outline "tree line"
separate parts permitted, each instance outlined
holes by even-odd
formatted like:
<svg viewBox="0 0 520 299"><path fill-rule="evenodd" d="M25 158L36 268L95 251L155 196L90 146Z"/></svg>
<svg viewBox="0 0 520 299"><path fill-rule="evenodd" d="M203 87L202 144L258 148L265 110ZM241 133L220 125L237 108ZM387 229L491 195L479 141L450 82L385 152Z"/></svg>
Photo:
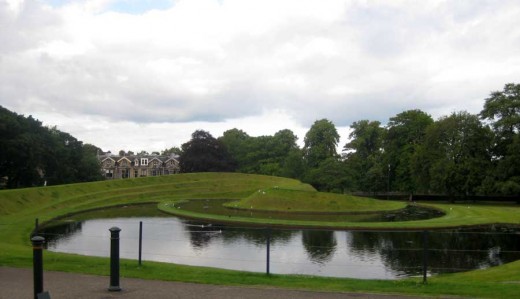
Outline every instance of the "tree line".
<svg viewBox="0 0 520 299"><path fill-rule="evenodd" d="M201 130L194 132L191 139L179 149L181 172L217 171L232 171L280 176L295 178L311 184L321 191L338 192L362 191L366 192L395 191L413 194L476 195L520 195L520 84L505 84L504 90L494 92L487 98L480 114L472 114L465 111L455 112L435 120L422 110L408 110L391 117L385 127L378 121L364 119L352 123L348 143L344 145L341 154L336 151L340 137L333 123L326 119L317 120L305 135L303 149L297 145L297 137L292 131L284 129L271 136L252 137L237 128L225 131L221 137L215 138L208 132Z"/></svg>
<svg viewBox="0 0 520 299"><path fill-rule="evenodd" d="M89 144L84 144L69 134L61 131L54 127L44 127L42 123L31 116L25 117L10 111L0 105L0 188L15 188L91 181L103 179L100 173L99 163L96 156L98 148Z"/></svg>
<svg viewBox="0 0 520 299"><path fill-rule="evenodd" d="M491 93L479 114L471 114L465 111L451 113L436 120L422 110L408 110L391 117L385 126L378 121L364 119L352 123L348 143L344 145L341 153L337 152L340 137L333 123L326 119L316 120L304 137L304 145L301 149L297 143L298 137L290 130L284 129L271 136L254 137L237 128L226 131L218 138L203 130L194 131L191 140L178 147L166 148L161 154L179 154L181 172L232 171L296 178L311 184L321 191L336 192L367 192L394 191L415 194L472 195L520 195L520 84L505 84L504 90ZM14 188L90 181L102 179L96 155L100 149L93 145L83 143L72 136L53 127L45 127L37 120L14 113L0 106L0 187Z"/></svg>

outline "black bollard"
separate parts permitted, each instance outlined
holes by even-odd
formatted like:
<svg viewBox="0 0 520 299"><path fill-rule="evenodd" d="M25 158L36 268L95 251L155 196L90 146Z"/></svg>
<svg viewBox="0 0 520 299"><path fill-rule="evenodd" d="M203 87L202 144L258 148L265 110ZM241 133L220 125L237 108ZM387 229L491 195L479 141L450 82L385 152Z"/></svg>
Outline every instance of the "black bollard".
<svg viewBox="0 0 520 299"><path fill-rule="evenodd" d="M119 284L119 234L121 229L117 227L113 227L109 229L111 236L111 251L110 259L111 257L110 268L110 285L108 289L110 291L121 291Z"/></svg>
<svg viewBox="0 0 520 299"><path fill-rule="evenodd" d="M45 240L42 236L36 236L31 238L33 249L33 270L34 292L34 298L37 299L39 294L43 292L43 252L42 254L43 248L43 244Z"/></svg>
<svg viewBox="0 0 520 299"><path fill-rule="evenodd" d="M140 221L139 228L139 238L138 259L138 263L140 267L142 264L142 231L143 233L142 229L143 229L142 221Z"/></svg>
<svg viewBox="0 0 520 299"><path fill-rule="evenodd" d="M268 228L266 232L266 274L269 275L270 273L270 245L271 233L271 229Z"/></svg>
<svg viewBox="0 0 520 299"><path fill-rule="evenodd" d="M427 283L427 279L428 261L428 231L423 231L423 283L425 284Z"/></svg>

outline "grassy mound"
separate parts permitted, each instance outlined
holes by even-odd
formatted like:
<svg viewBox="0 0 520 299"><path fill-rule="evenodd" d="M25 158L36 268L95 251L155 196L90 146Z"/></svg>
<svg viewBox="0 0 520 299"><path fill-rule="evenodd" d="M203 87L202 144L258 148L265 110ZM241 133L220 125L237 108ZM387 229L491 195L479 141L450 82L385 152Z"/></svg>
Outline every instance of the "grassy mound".
<svg viewBox="0 0 520 299"><path fill-rule="evenodd" d="M230 173L203 173L199 174L186 174L170 176L153 177L123 180L117 180L34 188L7 190L0 191L0 217L5 216L39 215L44 219L62 214L95 208L134 203L157 202L167 199L204 198L222 198L239 199L249 195L261 188L269 188L275 185L291 188L305 190L313 189L308 185L292 179L267 176Z"/></svg>
<svg viewBox="0 0 520 299"><path fill-rule="evenodd" d="M239 201L228 203L225 205L228 207L241 209L283 212L323 213L353 213L376 212L401 209L406 206L403 202L383 201L367 198L362 198L349 195L296 190L287 189L283 189L279 187L259 190L251 195Z"/></svg>

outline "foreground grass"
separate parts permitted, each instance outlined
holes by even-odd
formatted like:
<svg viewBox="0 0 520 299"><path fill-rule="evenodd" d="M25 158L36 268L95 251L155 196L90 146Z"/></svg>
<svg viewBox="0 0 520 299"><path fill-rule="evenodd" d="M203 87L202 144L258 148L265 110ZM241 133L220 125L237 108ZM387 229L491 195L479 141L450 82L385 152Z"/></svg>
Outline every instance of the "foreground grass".
<svg viewBox="0 0 520 299"><path fill-rule="evenodd" d="M241 199L248 197L259 190L266 190L277 186L282 189L314 192L309 186L294 180L264 176L233 174L196 174L66 185L51 187L0 191L0 266L27 267L32 266L32 254L29 239L36 218L43 222L56 217L85 210L125 204L169 201L196 198L210 199L214 198ZM268 275L263 274L152 262L146 262L143 267L138 267L136 261L123 260L121 266L121 276L215 284L269 286L329 291L344 291L439 295L455 295L471 297L502 298L514 298L518 294L520 278L520 261L489 269L449 275L442 275L430 279L430 283L423 285L418 279L409 279L389 281L344 279L289 275ZM520 210L514 206L456 205L430 204L447 212L445 217L423 221L384 223L333 223L324 223L323 226L385 228L418 228L495 223L520 223ZM90 257L61 253L45 252L45 269L101 275L108 275L109 258ZM317 223L302 223L302 225L317 225ZM264 218L259 223L266 223Z"/></svg>
<svg viewBox="0 0 520 299"><path fill-rule="evenodd" d="M268 275L261 273L225 270L212 268L188 266L144 261L142 266L138 266L137 261L122 259L121 264L121 277L211 284L224 285L266 287L276 287L319 291L400 294L430 296L448 295L475 298L517 298L519 288L518 284L491 280L480 280L478 275L470 279L467 274L462 277L457 274L444 277L430 278L426 285L419 279L389 280L365 280L342 278L333 278L297 275ZM91 257L45 252L44 257L44 266L46 270L69 272L109 276L109 262L108 258ZM31 267L30 248L22 255L12 256L8 263L2 263L3 266L24 267ZM514 262L511 269L499 270L505 274L514 274L520 266L518 262Z"/></svg>

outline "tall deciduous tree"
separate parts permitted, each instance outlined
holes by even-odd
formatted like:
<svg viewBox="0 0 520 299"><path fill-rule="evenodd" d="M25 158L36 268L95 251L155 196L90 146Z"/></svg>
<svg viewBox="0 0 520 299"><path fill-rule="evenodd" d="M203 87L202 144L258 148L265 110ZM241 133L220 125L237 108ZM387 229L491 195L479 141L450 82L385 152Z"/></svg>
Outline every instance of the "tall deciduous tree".
<svg viewBox="0 0 520 299"><path fill-rule="evenodd" d="M91 145L84 145L70 134L60 131L55 127L43 127L41 123L30 116L25 118L0 106L0 155L0 177L7 178L7 188L38 186L45 182L50 185L97 180L101 179L98 161Z"/></svg>
<svg viewBox="0 0 520 299"><path fill-rule="evenodd" d="M225 144L232 157L237 163L237 170L246 173L252 173L281 176L292 175L296 172L287 168L293 166L297 166L295 158L299 153L299 149L296 143L297 139L296 135L291 131L286 129L279 131L273 136L266 136L252 137L243 131L238 129L232 129L225 132L219 140Z"/></svg>
<svg viewBox="0 0 520 299"><path fill-rule="evenodd" d="M520 195L520 135L516 134L511 142L506 149L506 156L501 160L499 162L497 166L496 177L496 181L494 186L496 191L504 195Z"/></svg>
<svg viewBox="0 0 520 299"><path fill-rule="evenodd" d="M336 148L338 144L340 136L339 135L334 124L330 121L326 119L322 119L314 122L314 123L306 134L304 140L304 155L307 166L311 168L319 166L319 164L329 158L338 156Z"/></svg>
<svg viewBox="0 0 520 299"><path fill-rule="evenodd" d="M384 150L386 161L390 169L390 190L403 191L413 193L417 188L416 180L412 173L411 162L420 144L423 142L426 129L434 122L431 116L420 110L409 110L398 114L390 119L387 125L387 130L384 142Z"/></svg>
<svg viewBox="0 0 520 299"><path fill-rule="evenodd" d="M414 175L422 177L422 182L428 184L422 186L422 191L453 195L474 195L478 192L491 167L491 156L492 132L480 122L478 116L463 112L459 112L441 118L428 128L425 136L425 140L420 149L414 164Z"/></svg>
<svg viewBox="0 0 520 299"><path fill-rule="evenodd" d="M480 114L480 117L490 121L497 138L496 143L497 146L495 154L500 158L506 155L507 146L512 143L514 138L520 131L520 84L508 83L510 84L506 84L503 91L496 91L492 93L490 97L485 100L484 107Z"/></svg>
<svg viewBox="0 0 520 299"><path fill-rule="evenodd" d="M505 195L520 195L520 164L519 166L520 150L520 84L509 83L505 85L504 90L493 92L490 97L486 99L484 107L480 114L481 118L489 121L495 133L494 159L496 160L496 171L493 178L492 190Z"/></svg>
<svg viewBox="0 0 520 299"><path fill-rule="evenodd" d="M345 162L354 181L352 188L363 191L379 191L386 190L388 179L388 170L382 158L382 144L385 131L381 126L380 122L376 121L361 120L353 123L351 126L352 131L349 136L350 142L344 146L345 156L344 154Z"/></svg>
<svg viewBox="0 0 520 299"><path fill-rule="evenodd" d="M235 166L224 144L213 137L208 131L198 130L192 134L192 139L182 145L182 153L180 157L180 165L181 171L186 173L195 172L215 172L234 171Z"/></svg>

